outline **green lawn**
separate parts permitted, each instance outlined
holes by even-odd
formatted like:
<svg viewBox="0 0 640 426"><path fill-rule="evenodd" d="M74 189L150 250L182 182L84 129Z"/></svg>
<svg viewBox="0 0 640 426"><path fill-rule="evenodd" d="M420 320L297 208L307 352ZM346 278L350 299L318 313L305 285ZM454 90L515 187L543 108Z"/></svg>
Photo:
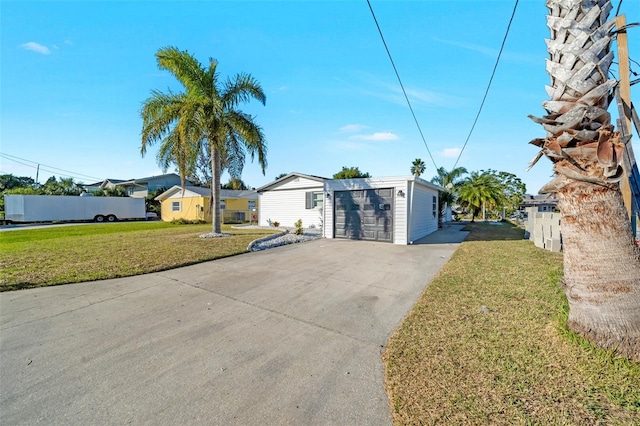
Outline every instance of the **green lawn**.
<svg viewBox="0 0 640 426"><path fill-rule="evenodd" d="M274 231L257 229L243 230L223 226L223 232L235 234L231 237L204 239L197 236L211 231L211 225L177 225L161 222L132 222L125 223L66 226L4 232L0 233L0 287L2 291L136 275L173 268L245 252L248 245L252 240L269 234Z"/></svg>
<svg viewBox="0 0 640 426"><path fill-rule="evenodd" d="M561 286L562 256L536 248L531 242L522 239L522 231L511 225L497 226L480 223L470 225L471 234L424 292L416 305L392 337L383 356L386 370L386 384L395 424L583 425L606 424L640 425L640 364L620 359L607 352L594 348L565 329L567 305Z"/></svg>

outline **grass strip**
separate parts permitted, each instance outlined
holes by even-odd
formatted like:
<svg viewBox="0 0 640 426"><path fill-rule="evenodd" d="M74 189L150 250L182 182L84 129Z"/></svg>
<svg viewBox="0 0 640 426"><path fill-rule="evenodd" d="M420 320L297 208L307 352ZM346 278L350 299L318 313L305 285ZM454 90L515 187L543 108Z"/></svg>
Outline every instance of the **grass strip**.
<svg viewBox="0 0 640 426"><path fill-rule="evenodd" d="M386 371L386 387L395 424L473 424L518 425L551 424L577 425L614 424L626 425L640 424L640 364L616 357L612 353L595 348L565 328L568 306L561 287L562 255L536 248L531 242L522 239L522 231L508 223L501 226L479 223L468 226L471 234L424 292L415 306L392 336L383 357Z"/></svg>
<svg viewBox="0 0 640 426"><path fill-rule="evenodd" d="M55 285L136 275L169 269L246 252L249 242L274 232L269 230L253 229L242 230L224 226L222 232L233 233L232 237L202 239L197 236L211 231L211 224L197 225L177 225L160 221L52 227L5 232L0 233L0 291Z"/></svg>

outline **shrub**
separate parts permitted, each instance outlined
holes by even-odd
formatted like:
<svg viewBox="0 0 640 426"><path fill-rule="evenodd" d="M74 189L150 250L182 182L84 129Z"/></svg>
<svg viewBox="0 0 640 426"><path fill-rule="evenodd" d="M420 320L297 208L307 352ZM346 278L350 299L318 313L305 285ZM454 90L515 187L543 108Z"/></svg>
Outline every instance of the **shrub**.
<svg viewBox="0 0 640 426"><path fill-rule="evenodd" d="M280 224L278 221L274 221L273 223L272 221L273 226L277 228L281 225Z"/></svg>
<svg viewBox="0 0 640 426"><path fill-rule="evenodd" d="M297 220L294 225L295 227L295 231L293 232L297 235L302 235L304 231L303 230L302 219Z"/></svg>
<svg viewBox="0 0 640 426"><path fill-rule="evenodd" d="M175 219L171 220L171 224L178 225L187 225L200 224L204 224L208 222L201 220L189 220L182 218L177 218L179 219Z"/></svg>

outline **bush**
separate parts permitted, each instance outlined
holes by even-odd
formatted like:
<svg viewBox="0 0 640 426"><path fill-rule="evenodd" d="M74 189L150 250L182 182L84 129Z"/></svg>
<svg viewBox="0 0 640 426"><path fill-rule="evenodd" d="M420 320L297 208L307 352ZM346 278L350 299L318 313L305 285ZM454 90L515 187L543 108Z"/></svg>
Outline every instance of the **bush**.
<svg viewBox="0 0 640 426"><path fill-rule="evenodd" d="M277 228L281 225L280 224L278 221L275 221L273 222L272 223L275 228Z"/></svg>
<svg viewBox="0 0 640 426"><path fill-rule="evenodd" d="M295 225L295 232L294 230L295 235L302 235L304 231L303 230L302 220L300 218L299 220L295 222L294 227Z"/></svg>
<svg viewBox="0 0 640 426"><path fill-rule="evenodd" d="M204 224L208 222L201 220L189 220L182 218L178 218L180 219L173 219L170 224L179 225L189 225Z"/></svg>

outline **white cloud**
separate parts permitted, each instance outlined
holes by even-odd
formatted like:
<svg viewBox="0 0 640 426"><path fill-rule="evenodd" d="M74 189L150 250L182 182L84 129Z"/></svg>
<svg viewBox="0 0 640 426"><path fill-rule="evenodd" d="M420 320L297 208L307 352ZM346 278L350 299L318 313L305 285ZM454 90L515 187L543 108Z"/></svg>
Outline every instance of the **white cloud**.
<svg viewBox="0 0 640 426"><path fill-rule="evenodd" d="M406 92L413 107L428 106L434 105L450 107L465 105L467 100L441 92L413 87L405 87ZM395 104L405 106L407 105L406 99L402 90L396 81L385 81L367 73L361 72L362 78L367 85L384 90L361 89L360 92L366 95L376 97Z"/></svg>
<svg viewBox="0 0 640 426"><path fill-rule="evenodd" d="M439 153L442 157L447 158L457 158L461 151L461 149L459 148L445 148L444 150Z"/></svg>
<svg viewBox="0 0 640 426"><path fill-rule="evenodd" d="M461 48L467 50L479 53L492 58L497 58L499 51L497 49L471 43L466 43L455 41L442 39L435 37L431 37L433 41ZM501 54L503 58L518 62L539 63L539 57L534 55L517 53L505 51Z"/></svg>
<svg viewBox="0 0 640 426"><path fill-rule="evenodd" d="M33 51L38 53L47 55L51 53L50 49L45 46L35 42L28 42L21 45L19 46L23 49Z"/></svg>
<svg viewBox="0 0 640 426"><path fill-rule="evenodd" d="M350 137L350 139L360 140L373 141L387 141L400 139L397 135L391 132L378 132L371 134L355 135Z"/></svg>
<svg viewBox="0 0 640 426"><path fill-rule="evenodd" d="M369 127L364 125L358 124L349 124L340 128L340 131L343 132L348 133L352 133L359 132Z"/></svg>

